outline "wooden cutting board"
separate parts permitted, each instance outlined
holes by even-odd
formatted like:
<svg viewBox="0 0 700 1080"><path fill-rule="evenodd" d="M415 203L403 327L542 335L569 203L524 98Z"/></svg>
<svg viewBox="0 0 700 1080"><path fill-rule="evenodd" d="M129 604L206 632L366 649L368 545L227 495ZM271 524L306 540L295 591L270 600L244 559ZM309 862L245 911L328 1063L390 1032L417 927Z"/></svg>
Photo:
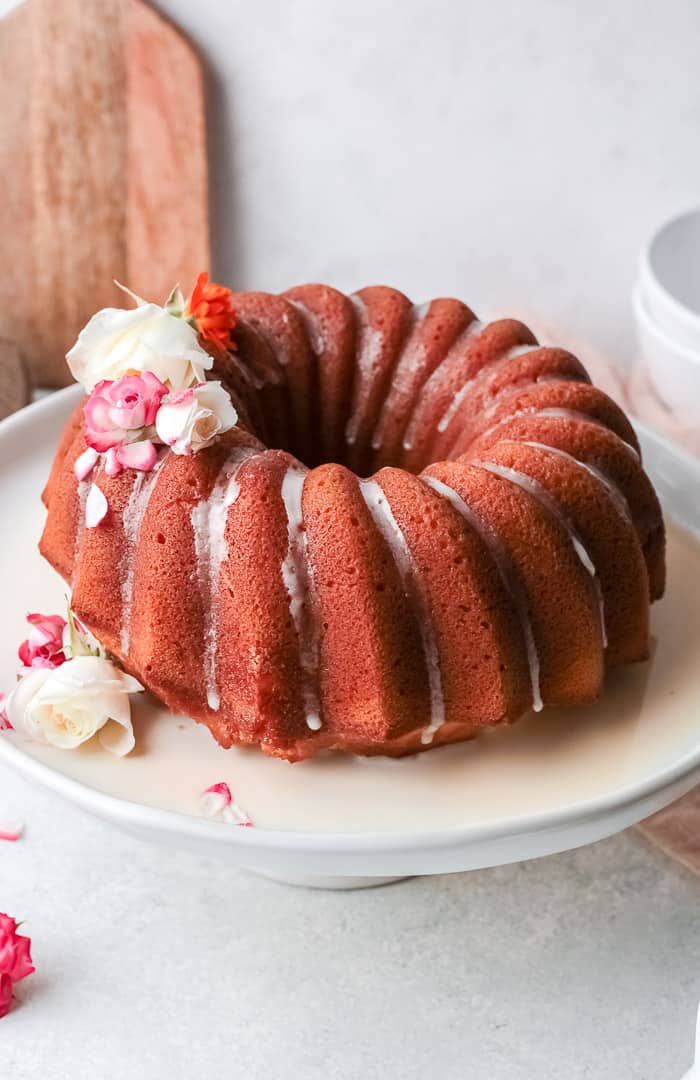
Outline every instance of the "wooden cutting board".
<svg viewBox="0 0 700 1080"><path fill-rule="evenodd" d="M139 0L29 0L0 21L0 157L3 179L0 219L4 258L0 262L0 337L17 342L36 385L59 386L71 380L63 357L90 315L99 307L125 304L113 282L114 277L147 298L162 301L176 282L187 290L200 270L209 268L206 143L202 73L195 50L173 26Z"/></svg>

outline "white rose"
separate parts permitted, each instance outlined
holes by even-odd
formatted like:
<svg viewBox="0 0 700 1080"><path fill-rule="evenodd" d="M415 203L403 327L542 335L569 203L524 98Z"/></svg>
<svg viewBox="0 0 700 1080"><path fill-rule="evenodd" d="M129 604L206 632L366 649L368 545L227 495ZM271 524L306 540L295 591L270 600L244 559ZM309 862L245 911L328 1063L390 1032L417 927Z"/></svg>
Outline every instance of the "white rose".
<svg viewBox="0 0 700 1080"><path fill-rule="evenodd" d="M53 669L32 669L17 685L6 702L6 714L15 731L30 740L66 749L73 749L99 733L99 739L104 748L119 756L127 755L134 747L129 694L143 690L137 681L102 656L78 656Z"/></svg>
<svg viewBox="0 0 700 1080"><path fill-rule="evenodd" d="M229 395L220 382L211 381L179 393L175 393L164 398L156 417L156 429L159 439L177 454L193 453L207 446L219 435L236 425L238 417Z"/></svg>
<svg viewBox="0 0 700 1080"><path fill-rule="evenodd" d="M184 319L155 304L144 303L132 310L105 308L95 314L83 329L66 358L72 373L89 394L100 380L116 380L124 375L151 371L173 390L184 388L204 379L204 372L212 368L213 358L200 346L196 330Z"/></svg>

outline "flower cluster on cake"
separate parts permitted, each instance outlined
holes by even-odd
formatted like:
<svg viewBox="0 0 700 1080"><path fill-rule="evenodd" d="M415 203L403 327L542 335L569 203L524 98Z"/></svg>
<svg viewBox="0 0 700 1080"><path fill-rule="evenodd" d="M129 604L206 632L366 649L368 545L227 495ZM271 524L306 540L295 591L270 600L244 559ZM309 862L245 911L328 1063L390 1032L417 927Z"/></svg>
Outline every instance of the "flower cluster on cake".
<svg viewBox="0 0 700 1080"><path fill-rule="evenodd" d="M141 474L155 469L163 449L178 455L196 454L237 423L237 412L220 381L206 380L216 355L233 347L231 333L236 323L228 289L208 281L208 274L201 273L187 302L176 287L162 307L129 293L137 305L131 309L102 309L87 323L67 357L71 371L88 395L82 406L85 448L73 464L77 480L84 483L101 465L106 476L113 477L128 469ZM129 697L144 689L68 610L68 616L28 614L30 632L17 651L23 670L2 711L2 726L32 740L71 750L97 736L105 749L124 757L134 746ZM97 528L108 512L108 502L95 479L86 500L85 528Z"/></svg>

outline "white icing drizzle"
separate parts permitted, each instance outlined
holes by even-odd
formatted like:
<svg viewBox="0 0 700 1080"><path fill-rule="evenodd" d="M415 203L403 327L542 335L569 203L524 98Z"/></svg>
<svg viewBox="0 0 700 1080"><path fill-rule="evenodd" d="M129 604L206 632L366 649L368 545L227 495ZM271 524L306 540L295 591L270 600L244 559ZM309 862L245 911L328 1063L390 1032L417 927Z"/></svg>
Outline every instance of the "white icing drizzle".
<svg viewBox="0 0 700 1080"><path fill-rule="evenodd" d="M584 386L590 386L590 384L578 374L562 372L558 373L541 374L535 377L530 376L510 383L495 394L491 396L488 407L483 410L482 417L486 419L491 416L504 401L523 392L536 387L541 384L562 382L567 383L578 383ZM531 407L536 409L537 405Z"/></svg>
<svg viewBox="0 0 700 1080"><path fill-rule="evenodd" d="M297 635L302 679L302 693L306 724L311 731L318 731L322 724L318 677L319 649L318 626L312 598L313 576L308 551L308 540L303 525L303 489L308 470L294 464L286 472L282 480L281 495L287 515L288 533L288 544L287 553L281 568L283 581L290 598L290 611Z"/></svg>
<svg viewBox="0 0 700 1080"><path fill-rule="evenodd" d="M430 301L413 307L412 314L413 328L402 349L392 380L391 390L385 402L371 441L372 450L379 451L383 445L387 426L394 414L392 407L397 397L412 386L413 378L425 360L426 352L426 344L421 335L416 338L417 329L428 315L432 302Z"/></svg>
<svg viewBox="0 0 700 1080"><path fill-rule="evenodd" d="M275 371L268 373L269 378L264 378L253 371L251 365L243 362L236 351L228 353L229 362L234 366L245 382L257 391L261 389L268 383L279 383L281 380L279 373Z"/></svg>
<svg viewBox="0 0 700 1080"><path fill-rule="evenodd" d="M138 472L135 479L128 501L122 515L122 523L125 547L121 568L122 621L120 639L121 648L124 655L128 652L130 641L130 628L134 586L135 556L141 524L162 463L165 459L161 458L150 472Z"/></svg>
<svg viewBox="0 0 700 1080"><path fill-rule="evenodd" d="M379 330L369 326L366 306L360 297L353 294L350 298L358 314L361 329L356 361L357 382L358 389L353 411L346 425L345 438L348 445L355 445L360 425L367 403L374 378L378 369L378 363L384 344L384 334Z"/></svg>
<svg viewBox="0 0 700 1080"><path fill-rule="evenodd" d="M475 383L485 375L491 375L497 368L515 358L540 349L541 345L519 345L511 348L506 351L493 362L488 364L477 373L474 377L470 379L457 391L437 425L437 431L441 433L445 432L454 418L468 393Z"/></svg>
<svg viewBox="0 0 700 1080"><path fill-rule="evenodd" d="M74 549L73 570L73 583L74 585L77 569L77 565L80 553L85 526L85 522L87 498L91 483L89 479L84 480L78 480L77 485L78 511Z"/></svg>
<svg viewBox="0 0 700 1080"><path fill-rule="evenodd" d="M287 302L291 304L301 314L306 326L308 339L312 349L316 357L320 357L324 352L326 347L324 334L321 320L315 311L311 310L301 301L287 297Z"/></svg>
<svg viewBox="0 0 700 1080"><path fill-rule="evenodd" d="M615 437L623 448L639 463L640 457L635 448L614 432L601 420L589 414L577 410L560 407L535 408L527 407L502 418L490 428L486 429L482 434L482 438L490 435L504 425L515 419L525 416L533 418L542 417L551 417L557 419L565 419L585 422L598 425Z"/></svg>
<svg viewBox="0 0 700 1080"><path fill-rule="evenodd" d="M360 481L360 491L378 529L389 547L406 595L415 604L422 645L428 674L431 715L430 722L421 734L421 741L425 746L432 742L435 733L445 721L445 708L438 648L428 602L418 568L405 537L394 516L385 493L379 484L373 480Z"/></svg>
<svg viewBox="0 0 700 1080"><path fill-rule="evenodd" d="M443 360L431 375L423 390L429 398L432 388L431 383L438 381L450 367L454 357L462 355L471 338L476 337L486 328L487 324L475 318L462 332L447 352ZM404 436L402 445L404 450L410 451L414 448L419 420L419 416L414 412Z"/></svg>
<svg viewBox="0 0 700 1080"><path fill-rule="evenodd" d="M525 645L532 692L532 707L535 712L541 711L543 707L540 684L540 663L526 597L523 589L518 580L517 572L510 558L497 537L486 525L474 510L462 498L456 490L437 478L423 474L420 479L438 493L447 499L458 513L462 516L480 537L490 553L506 590L513 602L520 623Z"/></svg>
<svg viewBox="0 0 700 1080"><path fill-rule="evenodd" d="M191 510L190 518L192 524L197 567L204 620L204 646L203 665L207 703L211 710L218 711L220 707L220 696L217 679L218 621L218 588L221 568L228 554L225 534L229 508L234 504L240 493L239 473L245 462L256 456L260 453L248 446L234 449L223 465L208 498L200 500Z"/></svg>
<svg viewBox="0 0 700 1080"><path fill-rule="evenodd" d="M618 513L630 523L634 523L627 499L621 489L603 471L592 465L559 448L537 441L531 441L501 440L505 443L512 443L516 445L524 445L539 449L557 457L567 460L596 479L604 488Z"/></svg>
<svg viewBox="0 0 700 1080"><path fill-rule="evenodd" d="M608 646L603 596L599 578L593 561L581 538L566 514L553 496L534 478L515 469L488 461L474 461L475 466L507 480L527 493L549 512L565 530L575 553L581 563L590 576L596 593L599 612L599 617L604 647Z"/></svg>

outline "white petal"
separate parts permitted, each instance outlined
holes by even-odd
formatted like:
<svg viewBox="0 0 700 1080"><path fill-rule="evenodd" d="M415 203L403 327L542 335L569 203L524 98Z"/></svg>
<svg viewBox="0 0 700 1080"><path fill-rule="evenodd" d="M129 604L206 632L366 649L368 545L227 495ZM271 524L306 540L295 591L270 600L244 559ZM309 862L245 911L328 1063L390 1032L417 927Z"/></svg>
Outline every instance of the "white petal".
<svg viewBox="0 0 700 1080"><path fill-rule="evenodd" d="M21 736L31 739L40 739L40 735L32 721L29 707L36 694L46 682L52 673L51 669L40 668L31 670L18 682L5 703L5 711L9 721L16 732Z"/></svg>
<svg viewBox="0 0 700 1080"><path fill-rule="evenodd" d="M110 718L98 734L99 740L104 749L119 757L127 756L134 748L135 742L130 716L126 723L122 719Z"/></svg>
<svg viewBox="0 0 700 1080"><path fill-rule="evenodd" d="M93 469L99 458L99 453L91 447L88 447L77 459L74 464L74 471L76 476L79 481L83 481L89 476Z"/></svg>
<svg viewBox="0 0 700 1080"><path fill-rule="evenodd" d="M105 496L97 484L93 483L90 488L86 502L85 513L85 524L87 528L94 528L98 526L107 514L108 510L108 504Z"/></svg>
<svg viewBox="0 0 700 1080"><path fill-rule="evenodd" d="M145 304L134 309L126 310L107 308L96 313L81 332L74 346L67 355L68 364L75 378L90 392L100 379L116 379L130 372L152 371L173 389L183 388L204 377L204 372L213 367L213 358L200 346L197 333L188 322L153 304Z"/></svg>
<svg viewBox="0 0 700 1080"><path fill-rule="evenodd" d="M216 415L220 423L220 433L228 430L237 424L238 415L234 407L229 394L220 381L207 381L203 386L195 388L195 395L202 406L209 410Z"/></svg>

